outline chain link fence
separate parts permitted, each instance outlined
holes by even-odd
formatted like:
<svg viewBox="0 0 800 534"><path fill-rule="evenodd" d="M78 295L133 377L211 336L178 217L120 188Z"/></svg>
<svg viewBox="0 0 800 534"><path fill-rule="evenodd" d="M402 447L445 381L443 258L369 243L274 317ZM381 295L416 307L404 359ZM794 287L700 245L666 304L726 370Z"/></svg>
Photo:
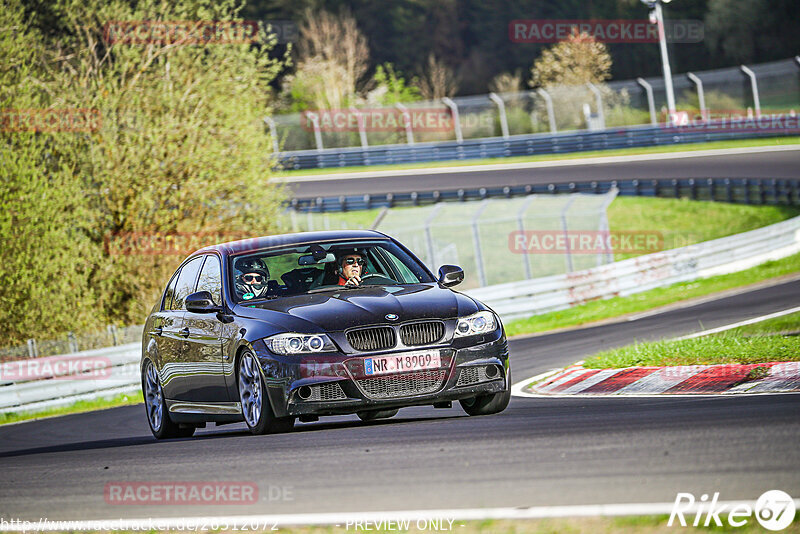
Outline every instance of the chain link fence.
<svg viewBox="0 0 800 534"><path fill-rule="evenodd" d="M77 335L71 332L60 338L54 339L41 339L31 338L27 340L26 344L17 346L0 348L0 361L9 361L32 358L68 354L86 350L122 345L142 341L143 325L136 325L124 327L119 327L109 324L106 329L90 333L84 333Z"/></svg>
<svg viewBox="0 0 800 534"><path fill-rule="evenodd" d="M661 123L666 121L666 94L663 77L609 82L598 86L593 85L557 87L509 93L468 96L410 103L392 108L338 110L331 116L317 112L275 116L268 120L279 151L360 147L442 141L448 141L609 128ZM800 57L762 64L677 74L673 78L677 110L703 114L710 119L725 115L755 113L793 113L800 110ZM379 110L380 128L367 117L375 117ZM395 128L387 127L386 118L392 118ZM432 126L429 122L442 119Z"/></svg>
<svg viewBox="0 0 800 534"><path fill-rule="evenodd" d="M549 249L519 250L515 242L516 236L534 236L549 242L575 232L593 232L601 236L608 232L607 208L617 195L617 188L602 194L579 193L573 194L535 194L512 198L488 198L480 201L444 202L416 207L386 208L372 221L362 218L361 224L351 217L340 214L308 212L294 214L295 231L331 230L351 228L374 228L397 239L411 250L434 272L443 264L455 264L465 269L466 278L460 288L469 289L586 269L613 261L613 252L607 249L588 252L569 249L569 239L563 241L566 246Z"/></svg>

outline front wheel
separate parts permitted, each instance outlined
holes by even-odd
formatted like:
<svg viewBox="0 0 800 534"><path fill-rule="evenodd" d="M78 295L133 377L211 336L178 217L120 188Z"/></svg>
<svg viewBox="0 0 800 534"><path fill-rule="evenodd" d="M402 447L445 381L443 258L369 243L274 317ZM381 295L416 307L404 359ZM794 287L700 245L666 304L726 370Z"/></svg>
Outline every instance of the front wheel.
<svg viewBox="0 0 800 534"><path fill-rule="evenodd" d="M243 418L251 432L257 435L286 432L292 429L294 425L294 417L279 418L275 416L269 401L264 384L259 362L251 352L245 351L239 360L238 381L238 386Z"/></svg>
<svg viewBox="0 0 800 534"><path fill-rule="evenodd" d="M509 405L511 394L511 376L509 369L506 379L507 386L504 391L492 394L483 395L467 399L462 399L459 402L466 413L471 416L486 415L490 415L502 412Z"/></svg>
<svg viewBox="0 0 800 534"><path fill-rule="evenodd" d="M157 369L152 361L148 359L142 371L142 383L144 402L149 426L154 436L159 439L190 437L195 433L195 426L180 426L170 419L164 398Z"/></svg>

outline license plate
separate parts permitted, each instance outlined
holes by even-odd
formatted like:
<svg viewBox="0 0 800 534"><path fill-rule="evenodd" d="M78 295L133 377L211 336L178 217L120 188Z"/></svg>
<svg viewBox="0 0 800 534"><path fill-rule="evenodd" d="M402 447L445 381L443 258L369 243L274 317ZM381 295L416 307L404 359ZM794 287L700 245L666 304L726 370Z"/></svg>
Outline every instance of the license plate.
<svg viewBox="0 0 800 534"><path fill-rule="evenodd" d="M393 373L397 373L431 369L436 369L441 367L441 358L439 350L422 351L408 352L395 355L367 358L364 361L365 374L370 376Z"/></svg>

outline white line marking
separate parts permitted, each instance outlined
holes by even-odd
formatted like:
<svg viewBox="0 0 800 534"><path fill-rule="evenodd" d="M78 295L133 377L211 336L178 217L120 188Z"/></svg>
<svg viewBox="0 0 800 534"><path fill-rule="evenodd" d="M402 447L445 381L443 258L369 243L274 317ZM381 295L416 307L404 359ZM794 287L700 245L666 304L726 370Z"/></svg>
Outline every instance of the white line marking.
<svg viewBox="0 0 800 534"><path fill-rule="evenodd" d="M642 503L484 508L386 511L368 512L318 513L190 517L168 517L162 518L73 521L49 521L41 525L35 524L38 530L134 530L151 529L158 524L158 531L176 528L194 530L203 525L225 525L229 529L238 529L252 525L261 525L257 530L284 527L288 526L352 524L357 521L374 523L402 520L411 521L454 520L454 527L457 522L496 519L517 520L551 518L670 515L675 502L656 503ZM756 501L719 501L716 506L731 509L737 505L747 505L754 509ZM18 521L3 528L9 531L31 530L33 526L29 522ZM704 503L696 503L683 509L685 515L695 515ZM794 499L795 506L800 507L800 499Z"/></svg>
<svg viewBox="0 0 800 534"><path fill-rule="evenodd" d="M739 327L764 321L770 319L786 315L797 312L800 312L800 306L788 309L770 314L734 323L711 329L672 339L672 341L676 341L690 339L725 331Z"/></svg>
<svg viewBox="0 0 800 534"><path fill-rule="evenodd" d="M639 392L645 392L648 394L658 394L664 392L698 374L711 366L679 366L677 367L669 367L660 369L625 386L614 393L618 395L635 394Z"/></svg>
<svg viewBox="0 0 800 534"><path fill-rule="evenodd" d="M542 168L572 166L577 166L646 161L680 159L686 158L771 152L791 151L800 149L800 144L789 145L703 150L669 153L644 154L625 156L602 156L587 158L496 164L478 164L459 166L410 169L402 170L364 171L298 176L283 176L270 178L269 182L288 183L356 179L380 177L400 177L404 176L449 174Z"/></svg>
<svg viewBox="0 0 800 534"><path fill-rule="evenodd" d="M622 369L605 369L595 373L591 376L559 392L559 394L576 394L622 371Z"/></svg>

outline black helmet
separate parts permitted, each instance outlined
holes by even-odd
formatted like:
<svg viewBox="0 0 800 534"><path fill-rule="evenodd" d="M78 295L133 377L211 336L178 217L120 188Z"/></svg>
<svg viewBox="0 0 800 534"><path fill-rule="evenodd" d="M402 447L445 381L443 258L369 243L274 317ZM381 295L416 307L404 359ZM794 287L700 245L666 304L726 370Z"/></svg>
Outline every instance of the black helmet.
<svg viewBox="0 0 800 534"><path fill-rule="evenodd" d="M239 275L249 273L257 273L263 275L265 279L269 279L269 270L266 264L262 259L250 257L248 258L240 258L235 261L234 266Z"/></svg>

